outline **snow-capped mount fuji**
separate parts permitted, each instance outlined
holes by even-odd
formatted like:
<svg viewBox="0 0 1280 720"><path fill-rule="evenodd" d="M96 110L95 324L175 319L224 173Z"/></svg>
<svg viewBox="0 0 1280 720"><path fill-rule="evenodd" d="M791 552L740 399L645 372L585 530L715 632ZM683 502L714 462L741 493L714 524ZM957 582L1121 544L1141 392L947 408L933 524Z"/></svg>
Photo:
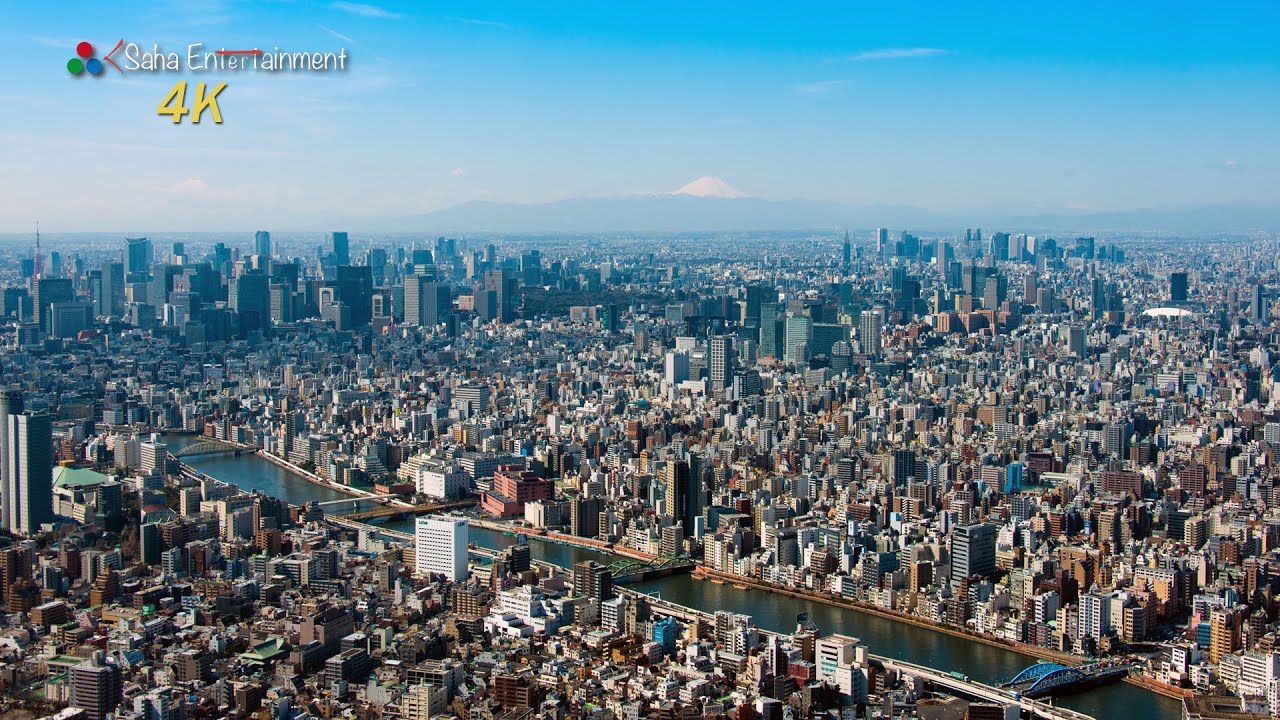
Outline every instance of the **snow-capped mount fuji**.
<svg viewBox="0 0 1280 720"><path fill-rule="evenodd" d="M691 181L672 193L672 195L705 198L735 199L748 197L746 194L735 188L719 177L711 176L704 176Z"/></svg>

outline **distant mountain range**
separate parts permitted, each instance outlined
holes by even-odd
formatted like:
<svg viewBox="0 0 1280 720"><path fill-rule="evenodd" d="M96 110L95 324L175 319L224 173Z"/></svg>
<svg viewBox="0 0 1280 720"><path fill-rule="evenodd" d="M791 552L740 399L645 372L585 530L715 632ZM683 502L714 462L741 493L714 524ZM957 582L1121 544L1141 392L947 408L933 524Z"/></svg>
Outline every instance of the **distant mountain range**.
<svg viewBox="0 0 1280 720"><path fill-rule="evenodd" d="M376 230L401 232L629 232L816 230L828 231L841 228L906 228L921 231L954 231L967 226L1033 232L1067 232L1098 233L1115 232L1232 233L1280 229L1280 207L1224 206L1153 208L1099 212L1003 209L967 212L940 212L904 205L852 205L794 200L780 201L733 195L732 187L692 183L677 193L618 197L574 198L535 204L472 201L430 213L373 221Z"/></svg>

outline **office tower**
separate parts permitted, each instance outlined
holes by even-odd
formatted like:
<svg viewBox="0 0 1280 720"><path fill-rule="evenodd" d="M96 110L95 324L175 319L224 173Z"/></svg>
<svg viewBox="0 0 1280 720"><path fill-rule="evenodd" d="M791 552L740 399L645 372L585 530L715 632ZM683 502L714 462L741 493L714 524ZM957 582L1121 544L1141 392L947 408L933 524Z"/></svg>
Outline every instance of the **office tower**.
<svg viewBox="0 0 1280 720"><path fill-rule="evenodd" d="M608 600L614 598L612 573L608 567L590 560L574 563L572 570L572 581L575 594L599 601Z"/></svg>
<svg viewBox="0 0 1280 720"><path fill-rule="evenodd" d="M842 267L846 269L851 265L851 243L848 231L845 229L842 251Z"/></svg>
<svg viewBox="0 0 1280 720"><path fill-rule="evenodd" d="M1068 326L1068 345L1067 350L1068 354L1076 357L1083 358L1086 351L1086 329L1082 326Z"/></svg>
<svg viewBox="0 0 1280 720"><path fill-rule="evenodd" d="M110 272L104 269L95 269L89 271L86 277L90 301L92 303L94 315L104 317L112 314L112 292Z"/></svg>
<svg viewBox="0 0 1280 720"><path fill-rule="evenodd" d="M886 249L889 239L889 231L885 228L878 228L876 231L876 250L877 256L883 258L886 253Z"/></svg>
<svg viewBox="0 0 1280 720"><path fill-rule="evenodd" d="M1169 274L1169 297L1171 303L1186 303L1188 296L1188 274L1185 272L1174 272Z"/></svg>
<svg viewBox="0 0 1280 720"><path fill-rule="evenodd" d="M760 308L759 353L760 357L767 357L780 358L783 353L783 341L785 333L783 320L784 314L783 306L776 302L763 302ZM772 295L776 298L776 292Z"/></svg>
<svg viewBox="0 0 1280 720"><path fill-rule="evenodd" d="M664 358L664 381L670 385L677 385L689 379L689 357L686 352L678 351L669 351Z"/></svg>
<svg viewBox="0 0 1280 720"><path fill-rule="evenodd" d="M79 332L89 329L93 323L93 304L86 302L59 302L50 304L49 332L52 337L59 338L75 338Z"/></svg>
<svg viewBox="0 0 1280 720"><path fill-rule="evenodd" d="M863 310L859 317L858 339L863 354L874 357L879 355L881 350L882 316L879 310Z"/></svg>
<svg viewBox="0 0 1280 720"><path fill-rule="evenodd" d="M272 256L272 246L270 233L264 230L260 230L255 233L255 254L265 259L270 259Z"/></svg>
<svg viewBox="0 0 1280 720"><path fill-rule="evenodd" d="M1266 301L1263 290L1263 286L1255 283L1251 286L1250 293L1250 318L1252 322L1260 324L1264 322L1266 314Z"/></svg>
<svg viewBox="0 0 1280 720"><path fill-rule="evenodd" d="M466 519L439 517L417 518L415 530L415 572L420 575L431 574L440 574L455 582L463 580L468 576L468 560L469 528Z"/></svg>
<svg viewBox="0 0 1280 720"><path fill-rule="evenodd" d="M503 270L491 270L485 272L484 281L484 290L494 292L494 297L493 317L503 324L514 320L515 309L518 305L519 280Z"/></svg>
<svg viewBox="0 0 1280 720"><path fill-rule="evenodd" d="M849 341L850 328L846 325L831 323L813 323L811 330L811 337L809 347L809 353L810 357L826 356L830 358L833 354L833 350L836 344Z"/></svg>
<svg viewBox="0 0 1280 720"><path fill-rule="evenodd" d="M30 536L39 532L42 524L51 522L53 517L52 482L52 417L46 413L9 414L7 451L8 477L8 529L17 534Z"/></svg>
<svg viewBox="0 0 1280 720"><path fill-rule="evenodd" d="M1091 280L1090 289L1090 310L1092 319L1100 319L1105 311L1106 305L1106 299L1105 284L1102 278L1096 276Z"/></svg>
<svg viewBox="0 0 1280 720"><path fill-rule="evenodd" d="M732 380L734 361L734 350L732 339L728 336L719 336L712 338L710 344L710 364L709 371L712 392L722 394L727 386Z"/></svg>
<svg viewBox="0 0 1280 720"><path fill-rule="evenodd" d="M9 434L10 418L22 414L24 407L23 396L17 390L0 390L0 527L10 529L9 519L11 514L10 507L15 496L10 490L9 474L10 470L9 458L10 438Z"/></svg>
<svg viewBox="0 0 1280 720"><path fill-rule="evenodd" d="M777 299L777 292L775 288L769 285L761 284L752 284L745 287L745 316L743 320L760 320L762 308L765 304L776 303Z"/></svg>
<svg viewBox="0 0 1280 720"><path fill-rule="evenodd" d="M330 235L332 264L336 266L348 265L350 260L348 234L347 232L331 232Z"/></svg>
<svg viewBox="0 0 1280 720"><path fill-rule="evenodd" d="M965 578L976 576L986 576L994 573L996 568L995 553L997 527L989 523L978 523L970 525L963 525L956 528L952 537L950 581L953 587L958 587Z"/></svg>
<svg viewBox="0 0 1280 720"><path fill-rule="evenodd" d="M692 533L695 519L701 515L703 510L700 500L700 478L693 478L689 462L672 460L668 462L664 470L665 506L666 514L678 522L683 523L686 533Z"/></svg>
<svg viewBox="0 0 1280 720"><path fill-rule="evenodd" d="M42 277L35 280L33 284L33 308L36 320L43 332L51 332L52 304L57 303L69 303L74 301L74 293L71 279Z"/></svg>
<svg viewBox="0 0 1280 720"><path fill-rule="evenodd" d="M88 720L102 720L109 714L113 713L122 700L122 681L120 667L105 663L105 653L101 651L94 651L90 659L71 668L69 672L70 698L69 704L73 707L83 709Z"/></svg>
<svg viewBox="0 0 1280 720"><path fill-rule="evenodd" d="M297 320L297 314L295 306L295 294L291 285L284 283L272 283L269 287L269 305L270 319L273 324L280 324L291 323Z"/></svg>
<svg viewBox="0 0 1280 720"><path fill-rule="evenodd" d="M813 320L806 315L788 315L785 323L786 331L785 335L784 362L799 363L806 361L808 354L808 347L811 339Z"/></svg>
<svg viewBox="0 0 1280 720"><path fill-rule="evenodd" d="M356 327L368 326L372 318L373 281L371 267L364 266L339 265L336 270L337 299L350 308L352 324Z"/></svg>
<svg viewBox="0 0 1280 720"><path fill-rule="evenodd" d="M270 316L270 289L268 275L254 272L234 277L229 280L228 295L228 305L239 314L242 332L246 332L267 327Z"/></svg>
<svg viewBox="0 0 1280 720"><path fill-rule="evenodd" d="M603 306L600 316L601 329L610 334L619 332L621 323L621 310L617 303L609 303Z"/></svg>
<svg viewBox="0 0 1280 720"><path fill-rule="evenodd" d="M152 262L152 246L150 240L146 238L124 238L126 243L124 269L125 275L145 276L150 270Z"/></svg>

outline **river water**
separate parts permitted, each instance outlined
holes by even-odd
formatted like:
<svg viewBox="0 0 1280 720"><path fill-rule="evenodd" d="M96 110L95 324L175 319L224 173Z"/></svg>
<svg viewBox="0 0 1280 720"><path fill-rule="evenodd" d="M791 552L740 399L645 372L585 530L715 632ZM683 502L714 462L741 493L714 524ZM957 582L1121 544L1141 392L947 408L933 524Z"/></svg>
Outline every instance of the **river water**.
<svg viewBox="0 0 1280 720"><path fill-rule="evenodd" d="M805 613L825 633L840 633L860 638L872 652L947 671L959 671L980 682L997 683L1008 679L1037 660L1016 651L984 645L921 627L798 598L695 579L688 575L680 575L628 585L640 591L659 594L662 599L702 610L725 610L751 615L760 628L781 632L794 632L798 613ZM223 455L191 458L190 464L210 476L298 504L312 500L337 500L347 497L337 491L318 486L259 457ZM1099 720L1122 717L1126 720L1174 720L1181 717L1180 703L1130 685L1119 683L1058 699L1056 703L1093 716ZM607 563L616 559L613 555L531 538L534 557L564 567L589 559ZM511 536L480 528L470 528L471 541L481 546L499 550L516 542ZM175 435L166 439L172 450L190 443L192 439ZM388 523L387 528L412 532L412 520ZM329 508L335 512L350 511L344 506Z"/></svg>

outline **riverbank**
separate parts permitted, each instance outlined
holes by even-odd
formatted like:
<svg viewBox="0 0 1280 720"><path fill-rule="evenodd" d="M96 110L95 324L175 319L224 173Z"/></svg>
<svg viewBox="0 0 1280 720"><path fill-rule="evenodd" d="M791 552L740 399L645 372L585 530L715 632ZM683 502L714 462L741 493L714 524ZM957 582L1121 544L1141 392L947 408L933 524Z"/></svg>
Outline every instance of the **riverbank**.
<svg viewBox="0 0 1280 720"><path fill-rule="evenodd" d="M481 518L468 518L469 525L503 533L522 534L530 538L616 555L645 562L649 562L659 559L656 555L593 539L553 532L538 528L528 528Z"/></svg>
<svg viewBox="0 0 1280 720"><path fill-rule="evenodd" d="M784 586L713 569L699 564L692 575L695 579L730 583L736 586L745 586L768 592L822 603L827 605L853 610L897 622L903 622L926 628L932 631L1006 650L1017 652L1040 660L1057 662L1066 665L1079 665L1087 660L1071 654L1021 642L1010 641L940 623L899 611L889 609L811 589ZM1124 678L1125 682L1172 699L1180 700L1186 695L1177 689L1144 677L1130 674Z"/></svg>
<svg viewBox="0 0 1280 720"><path fill-rule="evenodd" d="M318 475L273 454L257 448L253 453L262 459L286 470L311 483L361 499L378 498L377 493L332 482ZM410 503L393 499L384 501L399 507L410 508L415 507Z"/></svg>

